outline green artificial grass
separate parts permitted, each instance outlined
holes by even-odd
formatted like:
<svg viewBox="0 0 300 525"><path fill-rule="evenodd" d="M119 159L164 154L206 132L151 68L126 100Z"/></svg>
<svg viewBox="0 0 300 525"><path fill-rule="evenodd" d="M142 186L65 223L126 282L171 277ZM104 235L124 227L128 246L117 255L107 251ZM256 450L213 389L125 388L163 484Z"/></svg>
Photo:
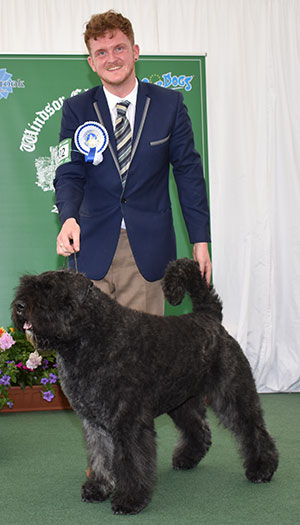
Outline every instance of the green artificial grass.
<svg viewBox="0 0 300 525"><path fill-rule="evenodd" d="M109 501L98 504L82 503L80 497L80 488L85 479L86 453L79 419L72 411L63 411L0 414L0 521L4 524L21 525L26 524L35 525L62 524L67 525L132 523L137 524L168 525L203 524L225 525L229 524L248 525L294 525L300 521L299 473L300 463L300 394L263 394L261 398L268 428L276 440L280 455L279 468L270 484L254 485L246 479L235 441L228 431L219 426L212 411L208 410L208 418L212 430L213 444L206 457L197 468L187 472L174 471L171 467L172 451L177 438L177 431L168 416L162 416L156 420L158 452L158 477L151 504L138 516L116 516L112 514Z"/></svg>

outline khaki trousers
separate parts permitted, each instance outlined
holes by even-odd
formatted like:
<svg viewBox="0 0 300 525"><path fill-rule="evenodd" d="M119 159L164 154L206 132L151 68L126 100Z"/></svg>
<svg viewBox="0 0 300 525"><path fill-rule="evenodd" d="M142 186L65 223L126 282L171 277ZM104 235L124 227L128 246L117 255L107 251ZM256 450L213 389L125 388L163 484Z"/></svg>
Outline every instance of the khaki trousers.
<svg viewBox="0 0 300 525"><path fill-rule="evenodd" d="M141 275L136 265L129 243L126 230L121 228L120 236L117 247L112 263L106 276L101 280L97 281L93 281L97 287L123 305L133 309L153 314L160 315L164 315L164 297L160 281L149 282Z"/></svg>

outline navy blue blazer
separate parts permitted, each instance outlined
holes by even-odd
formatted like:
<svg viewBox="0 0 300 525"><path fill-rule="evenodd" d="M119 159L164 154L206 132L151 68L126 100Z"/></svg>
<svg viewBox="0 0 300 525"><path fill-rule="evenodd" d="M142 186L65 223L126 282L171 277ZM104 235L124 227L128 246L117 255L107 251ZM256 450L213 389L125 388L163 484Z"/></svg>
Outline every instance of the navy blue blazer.
<svg viewBox="0 0 300 525"><path fill-rule="evenodd" d="M136 263L143 277L150 281L161 279L168 262L176 258L176 244L169 191L169 168L172 164L182 210L191 243L210 241L209 226L209 214L205 183L200 155L195 149L192 127L181 93L148 83L139 82L133 139L131 162L124 192L119 172L114 134L109 110L102 87L96 87L64 101L60 139L73 138L77 127L87 121L100 121L109 133L109 145L103 154L103 161L97 166L85 162L84 155L77 151L73 139L71 160L57 168L54 184L61 225L69 217L75 217L81 228L80 251L77 257L78 268L91 279L99 280L105 276L111 264L118 243L121 221L124 216L129 240Z"/></svg>

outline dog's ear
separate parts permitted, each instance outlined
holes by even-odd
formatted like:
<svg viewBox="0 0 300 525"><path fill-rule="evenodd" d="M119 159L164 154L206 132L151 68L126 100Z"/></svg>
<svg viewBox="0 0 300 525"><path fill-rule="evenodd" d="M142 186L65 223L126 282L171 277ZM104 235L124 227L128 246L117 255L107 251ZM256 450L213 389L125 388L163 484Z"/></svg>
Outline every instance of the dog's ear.
<svg viewBox="0 0 300 525"><path fill-rule="evenodd" d="M81 288L80 292L79 293L79 301L82 303L87 299L89 294L91 290L94 286L94 282L90 281L86 283L85 282L85 286Z"/></svg>
<svg viewBox="0 0 300 525"><path fill-rule="evenodd" d="M68 288L69 286L70 291L74 292L74 296L76 296L76 300L80 303L83 303L87 298L90 291L94 286L93 282L89 279L82 273L76 273L71 270L67 270L65 274L67 280L63 282Z"/></svg>

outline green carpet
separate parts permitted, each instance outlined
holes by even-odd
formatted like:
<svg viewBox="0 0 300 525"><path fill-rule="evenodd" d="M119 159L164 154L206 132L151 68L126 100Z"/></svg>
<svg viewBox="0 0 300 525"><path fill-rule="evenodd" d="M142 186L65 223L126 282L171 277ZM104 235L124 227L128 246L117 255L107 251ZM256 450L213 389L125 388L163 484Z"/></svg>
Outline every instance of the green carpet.
<svg viewBox="0 0 300 525"><path fill-rule="evenodd" d="M185 472L174 471L171 467L171 457L177 434L171 420L165 415L156 420L158 451L158 478L151 503L142 513L136 516L113 516L109 501L99 504L87 504L80 501L80 488L85 479L86 454L79 419L70 411L0 414L0 522L6 525L38 525L59 524L72 525L125 523L161 525L167 524L178 525L192 524L219 525L235 524L242 525L297 525L300 521L300 394L266 394L261 396L268 428L276 440L280 454L279 468L271 483L260 485L251 484L245 477L235 443L229 432L218 425L213 413L209 411L208 418L212 429L213 445L203 462L194 470Z"/></svg>

